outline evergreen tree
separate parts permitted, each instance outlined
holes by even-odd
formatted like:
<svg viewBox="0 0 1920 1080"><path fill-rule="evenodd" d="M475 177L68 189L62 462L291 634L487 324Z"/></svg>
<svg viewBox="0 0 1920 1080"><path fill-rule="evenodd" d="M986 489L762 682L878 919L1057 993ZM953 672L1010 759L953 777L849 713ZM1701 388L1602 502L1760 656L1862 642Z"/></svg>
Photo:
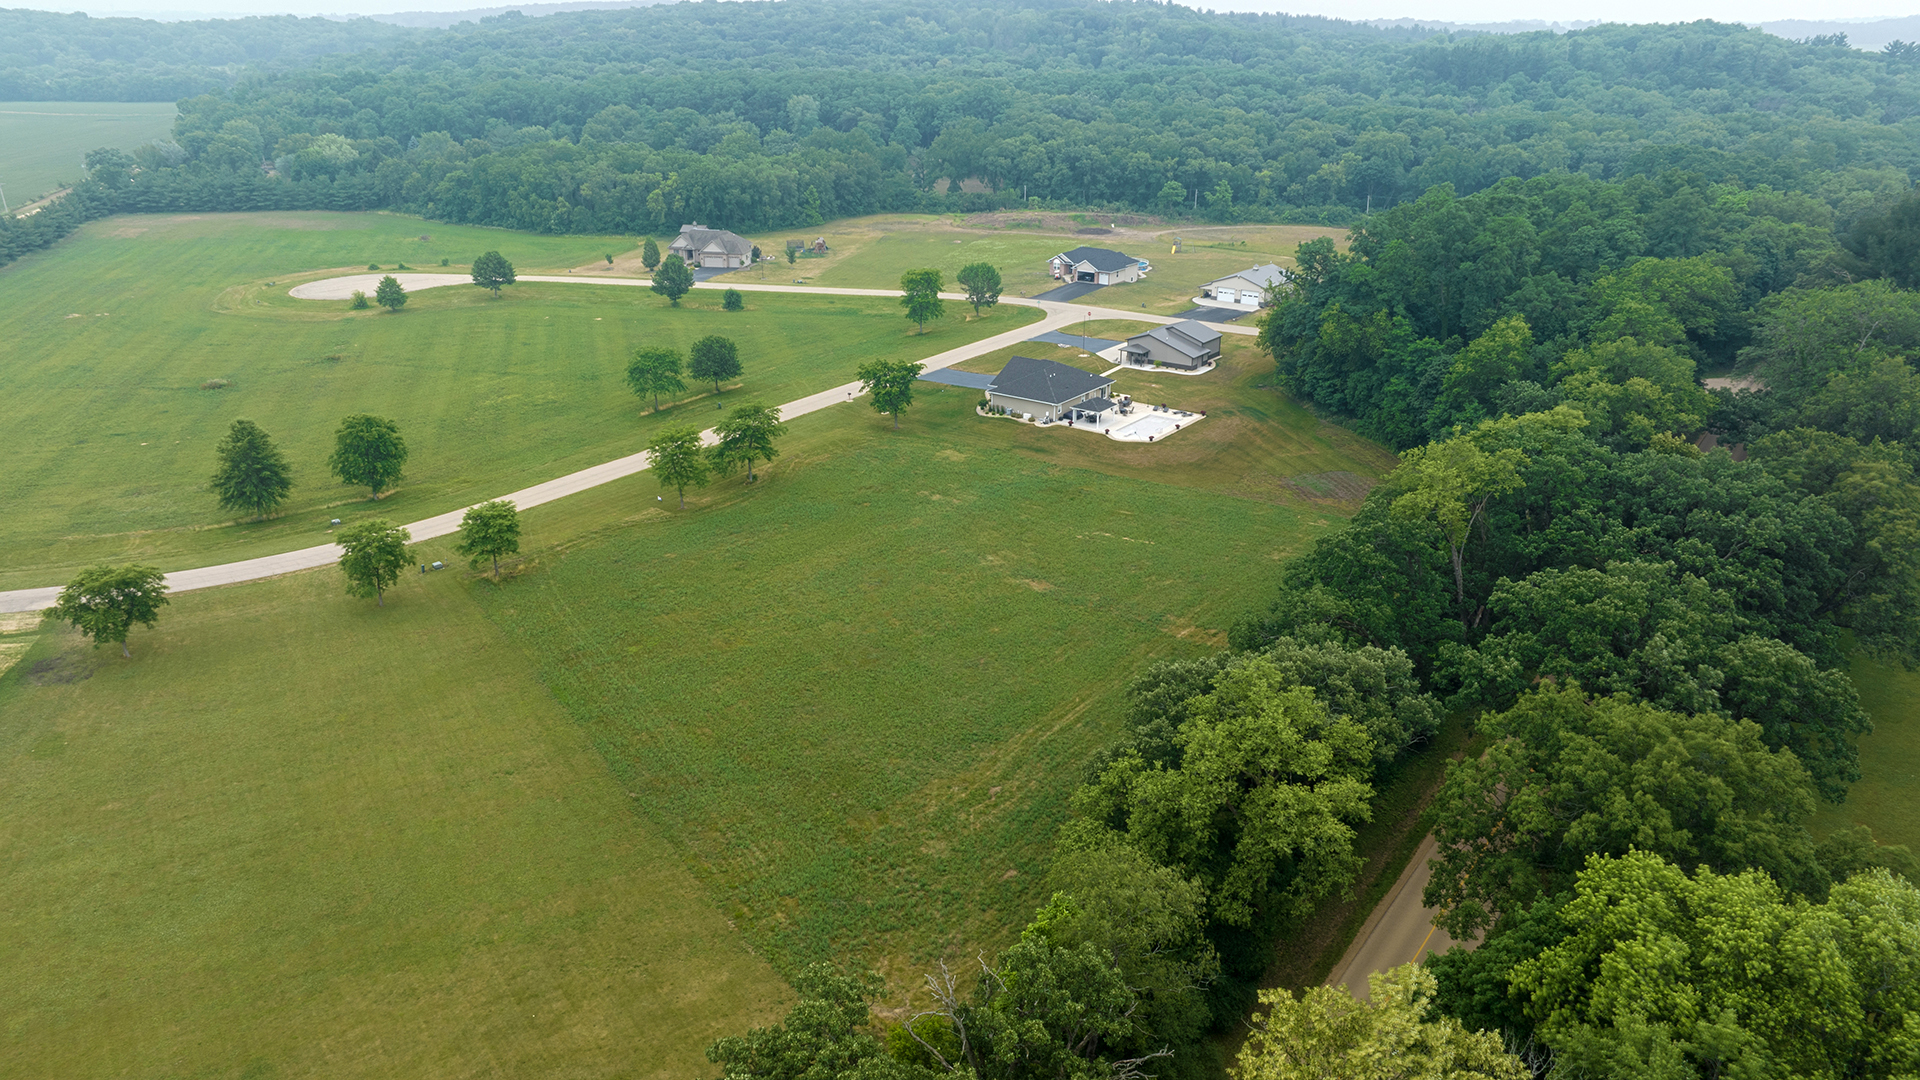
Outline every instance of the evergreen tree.
<svg viewBox="0 0 1920 1080"><path fill-rule="evenodd" d="M216 448L217 467L210 483L222 508L249 513L256 517L266 517L285 499L291 488L290 469L282 453L275 447L266 433L250 420L238 419L233 422L227 435Z"/></svg>

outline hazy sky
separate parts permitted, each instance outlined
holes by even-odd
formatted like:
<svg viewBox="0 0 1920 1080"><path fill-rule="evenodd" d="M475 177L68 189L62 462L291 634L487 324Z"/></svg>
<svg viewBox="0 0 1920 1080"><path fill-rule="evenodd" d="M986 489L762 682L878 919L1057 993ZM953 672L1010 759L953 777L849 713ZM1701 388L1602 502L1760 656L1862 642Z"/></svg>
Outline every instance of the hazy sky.
<svg viewBox="0 0 1920 1080"><path fill-rule="evenodd" d="M1793 0L1557 0L1551 4L1532 0L1209 0L1191 5L1218 9L1280 11L1354 19L1419 18L1466 23L1517 20L1597 20L1627 22L1670 22L1710 18L1723 21L1752 23L1777 19L1859 19L1900 17L1920 13L1920 0L1841 0L1832 4ZM454 11L507 4L512 0L107 0L103 5L25 4L46 9L82 10L94 15L138 15L167 18L252 14L363 14L421 10Z"/></svg>

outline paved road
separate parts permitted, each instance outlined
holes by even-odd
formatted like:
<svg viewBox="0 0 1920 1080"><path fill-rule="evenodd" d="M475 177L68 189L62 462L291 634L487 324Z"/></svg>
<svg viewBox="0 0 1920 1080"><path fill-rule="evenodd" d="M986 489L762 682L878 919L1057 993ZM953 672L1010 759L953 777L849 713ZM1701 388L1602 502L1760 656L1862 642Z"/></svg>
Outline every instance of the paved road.
<svg viewBox="0 0 1920 1080"><path fill-rule="evenodd" d="M1042 309L1045 319L928 357L921 361L928 370L943 368L1078 322L1091 310L1093 318L1122 318L1164 323L1177 321L1166 317L1017 298L1003 298L1003 303ZM178 592L250 581L336 563L342 550L329 543L270 556L167 573L169 591ZM502 496L523 510L645 470L650 462L643 451ZM290 290L290 295L303 299L348 299L356 289L371 292L383 274L360 274L305 283ZM860 384L852 381L781 405L782 419L792 419L859 396ZM694 288L738 288L744 291L898 297L899 291L780 285L701 283ZM60 586L0 591L0 613L41 610L55 603ZM405 525L415 542L456 532L466 507ZM578 275L533 275L518 280L647 287L649 280ZM472 283L471 277L463 274L394 274L408 290ZM1224 332L1251 334L1246 328L1220 325ZM716 437L710 428L701 435L710 446ZM958 294L942 294L952 299L965 299Z"/></svg>
<svg viewBox="0 0 1920 1080"><path fill-rule="evenodd" d="M1445 952L1458 943L1445 931L1432 925L1436 909L1423 907L1421 897L1430 877L1429 860L1437 856L1437 841L1429 834L1395 884L1370 917L1328 979L1327 986L1345 985L1356 998L1368 998L1367 975L1420 959L1427 954ZM1471 949L1477 942L1464 942Z"/></svg>

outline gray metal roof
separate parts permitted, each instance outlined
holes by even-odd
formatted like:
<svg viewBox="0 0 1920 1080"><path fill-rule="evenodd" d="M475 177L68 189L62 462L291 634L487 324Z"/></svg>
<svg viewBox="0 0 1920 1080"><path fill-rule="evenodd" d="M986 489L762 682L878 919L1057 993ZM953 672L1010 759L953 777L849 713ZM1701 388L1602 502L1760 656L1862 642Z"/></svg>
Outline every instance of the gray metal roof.
<svg viewBox="0 0 1920 1080"><path fill-rule="evenodd" d="M1098 271L1112 272L1138 265L1139 259L1114 250L1082 246L1064 253L1061 257L1076 265L1083 262L1090 264Z"/></svg>
<svg viewBox="0 0 1920 1080"><path fill-rule="evenodd" d="M1214 330L1195 320L1186 320L1179 323L1158 327L1128 339L1130 343L1143 338L1152 338L1191 358L1203 358L1217 350L1221 335L1219 331Z"/></svg>
<svg viewBox="0 0 1920 1080"><path fill-rule="evenodd" d="M992 392L1023 400L1056 405L1112 385L1113 380L1050 360L1013 356L999 374L994 377Z"/></svg>

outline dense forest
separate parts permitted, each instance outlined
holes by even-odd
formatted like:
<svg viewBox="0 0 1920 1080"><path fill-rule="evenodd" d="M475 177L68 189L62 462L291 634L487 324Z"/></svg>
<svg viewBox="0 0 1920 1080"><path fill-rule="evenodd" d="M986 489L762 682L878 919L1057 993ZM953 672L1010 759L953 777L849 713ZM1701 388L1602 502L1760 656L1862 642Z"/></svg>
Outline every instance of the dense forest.
<svg viewBox="0 0 1920 1080"><path fill-rule="evenodd" d="M972 209L1028 203L1121 208L1219 220L1346 222L1446 183L1465 196L1504 180L1567 173L1605 180L1687 171L1709 184L1806 192L1843 223L1906 189L1920 163L1920 67L1907 56L1791 42L1733 25L1604 26L1562 35L1459 36L1287 16L1214 13L1145 2L1002 0L937 9L895 0L802 0L776 4L687 4L523 18L511 13L437 32L293 21L278 52L265 47L277 22L173 24L81 19L93 55L133 57L88 96L134 94L140 65L200 49L243 72L234 83L183 100L175 138L136 149L110 202L123 210L384 207L454 221L542 232L664 232L691 218L750 232L878 211ZM27 97L52 93L66 55L49 45L0 56L0 76ZM55 40L68 17L11 12L20 41ZM245 67L248 51L283 59L327 52L302 68ZM992 190L963 194L941 182L969 177Z"/></svg>

